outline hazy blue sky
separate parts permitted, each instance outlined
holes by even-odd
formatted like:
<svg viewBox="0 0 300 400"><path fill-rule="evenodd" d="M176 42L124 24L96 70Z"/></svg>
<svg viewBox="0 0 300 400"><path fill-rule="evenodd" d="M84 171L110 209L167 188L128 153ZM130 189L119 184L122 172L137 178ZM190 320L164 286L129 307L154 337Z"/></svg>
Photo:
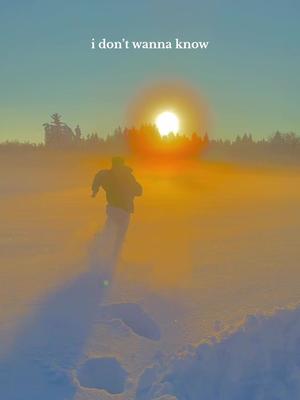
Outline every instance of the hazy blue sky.
<svg viewBox="0 0 300 400"><path fill-rule="evenodd" d="M15 139L41 141L43 133L42 123L47 122L52 112L59 112L72 127L79 122L85 134L95 130L104 135L112 131L115 127L124 123L124 111L135 93L142 85L171 77L185 80L205 95L215 116L214 132L216 136L231 137L237 133L252 132L255 137L267 136L276 130L300 132L299 106L300 102L300 80L299 76L300 0L235 0L88 0L0 0L0 47L1 51L0 68L0 140ZM177 37L187 40L211 41L208 51L125 51L103 52L90 50L91 37L117 40L123 37L133 40L172 40Z"/></svg>

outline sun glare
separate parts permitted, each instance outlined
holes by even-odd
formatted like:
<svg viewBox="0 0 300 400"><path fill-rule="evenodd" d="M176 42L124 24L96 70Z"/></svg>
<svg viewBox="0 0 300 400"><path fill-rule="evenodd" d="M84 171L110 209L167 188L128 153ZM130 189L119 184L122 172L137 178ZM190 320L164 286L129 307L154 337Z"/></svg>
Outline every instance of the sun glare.
<svg viewBox="0 0 300 400"><path fill-rule="evenodd" d="M177 134L179 131L179 120L175 113L169 111L165 111L157 116L155 123L161 136L165 136L171 133Z"/></svg>

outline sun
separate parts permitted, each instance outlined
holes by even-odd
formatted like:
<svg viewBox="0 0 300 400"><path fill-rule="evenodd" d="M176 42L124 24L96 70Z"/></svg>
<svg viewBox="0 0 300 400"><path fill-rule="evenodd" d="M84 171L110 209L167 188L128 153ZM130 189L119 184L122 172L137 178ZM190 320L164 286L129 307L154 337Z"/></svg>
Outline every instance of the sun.
<svg viewBox="0 0 300 400"><path fill-rule="evenodd" d="M171 133L177 134L179 131L179 125L180 127L178 116L174 113L169 111L165 111L160 114L157 117L155 121L155 125L156 125L161 136L166 136Z"/></svg>

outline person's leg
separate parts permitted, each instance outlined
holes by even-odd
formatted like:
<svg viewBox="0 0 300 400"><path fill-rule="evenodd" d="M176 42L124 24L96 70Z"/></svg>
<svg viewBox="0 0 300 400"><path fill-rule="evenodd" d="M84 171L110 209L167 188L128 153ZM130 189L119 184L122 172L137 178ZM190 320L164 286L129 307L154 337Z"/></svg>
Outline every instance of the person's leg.
<svg viewBox="0 0 300 400"><path fill-rule="evenodd" d="M108 205L106 208L106 220L103 228L101 232L101 241L100 239L98 250L99 280L100 285L104 288L110 286L111 282L113 276L116 263L114 252L114 245L116 234L116 228L117 228L114 216L114 212L113 208Z"/></svg>
<svg viewBox="0 0 300 400"><path fill-rule="evenodd" d="M107 205L106 212L106 219L103 228L97 233L92 246L91 251L91 260L92 268L100 273L110 269L112 264L114 249L114 243L116 235L116 226L111 208Z"/></svg>
<svg viewBox="0 0 300 400"><path fill-rule="evenodd" d="M115 244L115 249L116 255L120 253L125 240L130 220L130 214L126 212L124 212L120 217L118 228L116 233Z"/></svg>
<svg viewBox="0 0 300 400"><path fill-rule="evenodd" d="M114 226L113 248L114 258L117 258L122 248L125 238L130 220L130 214L125 211L121 209L111 207L110 210L111 219Z"/></svg>

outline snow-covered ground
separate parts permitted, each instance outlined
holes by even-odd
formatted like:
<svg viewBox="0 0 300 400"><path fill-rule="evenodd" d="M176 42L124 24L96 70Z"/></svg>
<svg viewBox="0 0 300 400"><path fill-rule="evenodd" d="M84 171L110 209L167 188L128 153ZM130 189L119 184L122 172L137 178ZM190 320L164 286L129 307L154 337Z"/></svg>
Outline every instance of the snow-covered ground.
<svg viewBox="0 0 300 400"><path fill-rule="evenodd" d="M90 199L89 184L97 168L107 165L105 161L90 157L43 154L25 157L3 157L0 162L1 225L0 230L0 289L2 306L0 310L0 393L5 400L35 400L158 399L162 400L187 399L296 399L300 397L298 344L300 339L299 284L300 182L299 171L280 168L259 169L198 163L190 166L134 166L136 175L144 187L144 196L136 201L136 212L132 219L120 259L116 264L104 256L110 244L95 233L101 231L104 221L104 198ZM104 258L107 282L103 284L102 274Z"/></svg>
<svg viewBox="0 0 300 400"><path fill-rule="evenodd" d="M271 316L249 316L237 331L228 335L223 332L223 336L219 339L213 338L208 342L195 346L188 346L166 362L158 362L144 372L140 378L138 394L139 399L154 399L167 394L179 399L189 399L193 400L204 399L258 400L263 399L299 399L300 391L300 308L288 310L278 310Z"/></svg>

